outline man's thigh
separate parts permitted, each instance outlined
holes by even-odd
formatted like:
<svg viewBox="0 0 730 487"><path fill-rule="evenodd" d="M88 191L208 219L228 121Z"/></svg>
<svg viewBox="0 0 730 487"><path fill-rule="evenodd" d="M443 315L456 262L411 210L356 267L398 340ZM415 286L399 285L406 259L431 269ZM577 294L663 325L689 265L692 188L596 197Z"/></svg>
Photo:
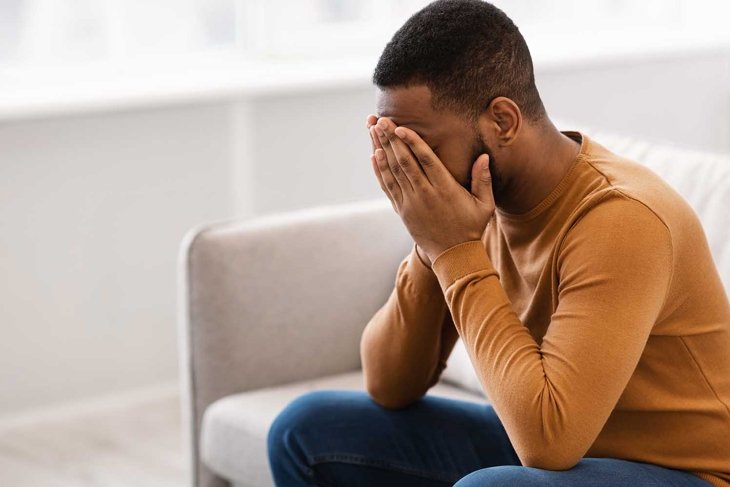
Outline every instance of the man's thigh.
<svg viewBox="0 0 730 487"><path fill-rule="evenodd" d="M471 471L494 465L520 465L519 460L492 406L431 395L424 396L408 407L395 410L380 406L364 391L342 390L320 390L303 394L288 404L276 418L269 431L269 457L276 476L296 476L303 486L305 478L320 485L352 487L362 485L415 485L451 485Z"/></svg>
<svg viewBox="0 0 730 487"><path fill-rule="evenodd" d="M644 463L611 458L590 458L584 458L575 466L569 470L557 471L521 466L497 466L474 471L458 481L453 487L490 487L494 486L545 487L580 487L584 486L613 487L709 487L709 483L687 472Z"/></svg>

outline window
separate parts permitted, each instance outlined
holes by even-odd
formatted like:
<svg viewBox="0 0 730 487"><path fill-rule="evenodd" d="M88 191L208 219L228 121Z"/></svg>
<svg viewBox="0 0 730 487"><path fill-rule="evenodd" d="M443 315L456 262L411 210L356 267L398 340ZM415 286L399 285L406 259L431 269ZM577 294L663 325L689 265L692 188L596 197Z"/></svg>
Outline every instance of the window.
<svg viewBox="0 0 730 487"><path fill-rule="evenodd" d="M1 0L0 5L0 67L23 69L55 67L123 66L146 61L148 66L160 67L177 62L184 63L200 56L228 55L227 60L259 59L278 60L369 58L376 56L396 29L415 11L427 4L428 0ZM591 50L590 39L595 37L610 46L616 43L639 45L648 40L679 34L729 40L724 22L730 12L730 3L709 0L503 0L494 1L516 21L532 48L547 44L554 51L578 38ZM563 38L564 44L545 42L551 38Z"/></svg>

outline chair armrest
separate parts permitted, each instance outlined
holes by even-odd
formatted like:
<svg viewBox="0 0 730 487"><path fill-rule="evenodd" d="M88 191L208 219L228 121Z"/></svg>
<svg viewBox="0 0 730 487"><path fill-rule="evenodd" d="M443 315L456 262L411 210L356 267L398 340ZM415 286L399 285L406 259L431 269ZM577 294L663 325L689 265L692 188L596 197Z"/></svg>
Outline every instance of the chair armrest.
<svg viewBox="0 0 730 487"><path fill-rule="evenodd" d="M234 393L358 369L360 365L359 342L365 326L392 291L398 264L410 250L413 243L387 198L378 199L261 216L246 220L223 220L195 227L187 233L180 246L178 270L178 330L183 388L183 418L187 422L186 443L193 457L194 485L212 485L216 482L200 482L200 475L208 475L198 462L198 434L204 409L217 399Z"/></svg>

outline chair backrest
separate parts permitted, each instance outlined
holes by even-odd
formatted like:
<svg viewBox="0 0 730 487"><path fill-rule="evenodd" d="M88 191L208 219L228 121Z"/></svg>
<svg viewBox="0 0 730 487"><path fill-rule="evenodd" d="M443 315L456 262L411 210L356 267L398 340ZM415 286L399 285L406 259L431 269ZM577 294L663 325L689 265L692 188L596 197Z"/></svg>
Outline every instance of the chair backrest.
<svg viewBox="0 0 730 487"><path fill-rule="evenodd" d="M194 485L223 485L199 459L199 434L205 408L214 401L231 394L358 369L361 365L358 350L363 328L391 293L398 264L410 251L413 242L386 196L376 199L318 206L243 219L236 218L216 221L197 226L188 231L180 246L178 269L178 320L183 412L186 448L192 460Z"/></svg>
<svg viewBox="0 0 730 487"><path fill-rule="evenodd" d="M581 127L577 129L590 136L595 141L617 154L645 165L654 171L683 196L696 212L703 226L714 259L727 293L730 294L730 155L705 152L637 139L597 129ZM447 362L447 366L442 375L441 380L480 394L485 395L461 339L459 339ZM570 123L555 124L562 127L571 127Z"/></svg>

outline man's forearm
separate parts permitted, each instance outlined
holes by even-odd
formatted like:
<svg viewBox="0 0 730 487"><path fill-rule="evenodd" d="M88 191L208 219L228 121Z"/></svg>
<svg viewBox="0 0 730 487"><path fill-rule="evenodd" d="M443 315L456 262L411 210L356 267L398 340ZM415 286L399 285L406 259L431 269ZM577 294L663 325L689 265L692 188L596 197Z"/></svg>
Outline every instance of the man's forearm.
<svg viewBox="0 0 730 487"><path fill-rule="evenodd" d="M361 337L360 350L366 388L374 400L388 407L402 407L421 397L431 385L442 355L442 338L444 325L450 326L455 334L449 311L435 275L419 258L414 247L408 257L402 261L398 269L395 286L387 301L375 314L367 325ZM448 343L450 351L454 343Z"/></svg>

